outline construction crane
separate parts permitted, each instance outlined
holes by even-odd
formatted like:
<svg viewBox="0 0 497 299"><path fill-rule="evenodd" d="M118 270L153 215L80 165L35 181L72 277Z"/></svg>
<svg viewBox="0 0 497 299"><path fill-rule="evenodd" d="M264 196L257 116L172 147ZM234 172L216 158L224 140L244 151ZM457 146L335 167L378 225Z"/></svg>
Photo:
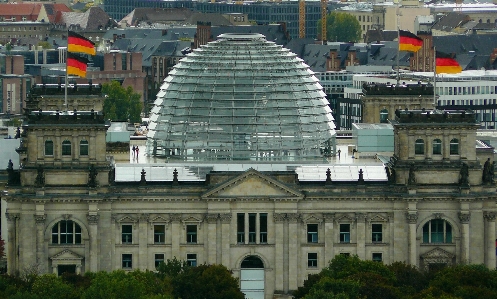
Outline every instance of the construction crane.
<svg viewBox="0 0 497 299"><path fill-rule="evenodd" d="M321 0L321 8L322 12L321 21L322 22L321 27L321 38L323 46L327 41L327 28L326 24L327 18L327 0Z"/></svg>
<svg viewBox="0 0 497 299"><path fill-rule="evenodd" d="M299 38L305 38L305 0L299 0Z"/></svg>

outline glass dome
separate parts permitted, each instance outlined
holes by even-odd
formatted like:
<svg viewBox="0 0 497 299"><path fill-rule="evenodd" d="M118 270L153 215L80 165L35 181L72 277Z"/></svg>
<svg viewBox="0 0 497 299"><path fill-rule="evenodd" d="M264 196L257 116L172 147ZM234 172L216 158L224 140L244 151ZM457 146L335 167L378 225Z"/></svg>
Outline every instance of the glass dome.
<svg viewBox="0 0 497 299"><path fill-rule="evenodd" d="M164 80L151 111L147 137L147 154L158 157L162 156L176 159L197 161L220 160L279 160L283 161L318 160L331 151L331 139L335 134L333 118L321 85L310 69L297 55L282 47L266 40L262 34L221 34L217 40L194 50L179 62Z"/></svg>

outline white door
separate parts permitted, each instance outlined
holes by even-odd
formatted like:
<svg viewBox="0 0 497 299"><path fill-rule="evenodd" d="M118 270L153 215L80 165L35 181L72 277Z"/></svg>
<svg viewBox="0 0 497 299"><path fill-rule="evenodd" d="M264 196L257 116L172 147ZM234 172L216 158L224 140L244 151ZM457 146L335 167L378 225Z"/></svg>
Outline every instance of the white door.
<svg viewBox="0 0 497 299"><path fill-rule="evenodd" d="M241 280L240 278L241 286L241 290L245 295L245 299L264 299L264 269L241 269Z"/></svg>

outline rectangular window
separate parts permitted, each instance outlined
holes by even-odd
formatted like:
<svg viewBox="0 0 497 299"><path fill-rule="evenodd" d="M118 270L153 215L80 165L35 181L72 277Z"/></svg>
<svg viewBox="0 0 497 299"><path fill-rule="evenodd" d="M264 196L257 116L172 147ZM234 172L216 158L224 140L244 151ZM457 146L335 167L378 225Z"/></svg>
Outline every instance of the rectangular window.
<svg viewBox="0 0 497 299"><path fill-rule="evenodd" d="M238 213L237 216L237 243L242 244L245 242L245 214L243 213Z"/></svg>
<svg viewBox="0 0 497 299"><path fill-rule="evenodd" d="M125 269L131 269L132 267L132 254L122 254L122 268Z"/></svg>
<svg viewBox="0 0 497 299"><path fill-rule="evenodd" d="M258 214L253 213L249 213L249 243L256 243L256 215Z"/></svg>
<svg viewBox="0 0 497 299"><path fill-rule="evenodd" d="M317 253L308 253L308 267L311 268L316 268L318 266L317 261L318 263L317 257Z"/></svg>
<svg viewBox="0 0 497 299"><path fill-rule="evenodd" d="M191 243L196 244L197 242L197 225L187 225L187 243Z"/></svg>
<svg viewBox="0 0 497 299"><path fill-rule="evenodd" d="M89 145L88 141L85 140L81 140L80 143L80 155L83 156L88 156L89 149Z"/></svg>
<svg viewBox="0 0 497 299"><path fill-rule="evenodd" d="M378 242L382 242L382 224L372 224L372 241L373 243Z"/></svg>
<svg viewBox="0 0 497 299"><path fill-rule="evenodd" d="M71 154L71 145L70 141L66 140L62 142L62 155L65 156L70 156Z"/></svg>
<svg viewBox="0 0 497 299"><path fill-rule="evenodd" d="M340 243L350 243L350 224L340 224Z"/></svg>
<svg viewBox="0 0 497 299"><path fill-rule="evenodd" d="M49 140L45 141L45 155L48 156L53 156L53 151L54 153L53 148L54 148L53 146L53 142L54 141Z"/></svg>
<svg viewBox="0 0 497 299"><path fill-rule="evenodd" d="M164 263L165 259L164 254L155 254L155 268L159 268L157 267L162 263Z"/></svg>
<svg viewBox="0 0 497 299"><path fill-rule="evenodd" d="M318 243L318 225L316 224L308 224L307 227L307 239L308 243Z"/></svg>
<svg viewBox="0 0 497 299"><path fill-rule="evenodd" d="M132 242L132 225L122 225L122 243L125 244L131 244Z"/></svg>
<svg viewBox="0 0 497 299"><path fill-rule="evenodd" d="M382 253L372 253L372 260L378 262L382 262Z"/></svg>
<svg viewBox="0 0 497 299"><path fill-rule="evenodd" d="M186 261L188 266L192 266L193 267L197 266L197 255L195 254L187 254L187 261Z"/></svg>
<svg viewBox="0 0 497 299"><path fill-rule="evenodd" d="M165 242L165 225L154 225L154 243L157 244L164 244Z"/></svg>
<svg viewBox="0 0 497 299"><path fill-rule="evenodd" d="M267 213L261 213L260 215L259 213L260 229L260 243L267 243Z"/></svg>

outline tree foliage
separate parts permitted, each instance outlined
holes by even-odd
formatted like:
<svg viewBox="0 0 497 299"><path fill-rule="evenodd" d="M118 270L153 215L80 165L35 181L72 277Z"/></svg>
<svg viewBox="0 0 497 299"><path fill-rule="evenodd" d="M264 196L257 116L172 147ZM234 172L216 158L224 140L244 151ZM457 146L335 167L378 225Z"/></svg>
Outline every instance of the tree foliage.
<svg viewBox="0 0 497 299"><path fill-rule="evenodd" d="M128 86L127 88L122 87L118 81L114 81L102 84L102 90L106 97L104 101L104 112L107 118L113 120L122 120L126 121L128 120L133 123L137 122L141 122L142 103L141 103L139 94L133 91L132 87Z"/></svg>
<svg viewBox="0 0 497 299"><path fill-rule="evenodd" d="M353 15L343 12L334 11L327 15L326 22L327 26L326 27L326 41L351 42L356 42L360 40L362 32L359 22ZM319 36L321 32L321 20L318 20L317 24L318 28Z"/></svg>

